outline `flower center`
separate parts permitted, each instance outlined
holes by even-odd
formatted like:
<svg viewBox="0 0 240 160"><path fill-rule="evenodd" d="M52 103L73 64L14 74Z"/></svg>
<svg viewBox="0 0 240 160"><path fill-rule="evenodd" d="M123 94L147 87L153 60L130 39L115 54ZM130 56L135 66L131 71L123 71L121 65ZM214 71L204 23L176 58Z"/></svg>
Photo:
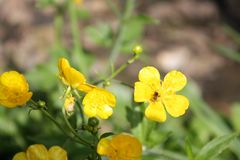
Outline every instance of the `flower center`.
<svg viewBox="0 0 240 160"><path fill-rule="evenodd" d="M155 91L152 98L152 101L155 102L159 99L157 98L160 97L160 94L156 91Z"/></svg>

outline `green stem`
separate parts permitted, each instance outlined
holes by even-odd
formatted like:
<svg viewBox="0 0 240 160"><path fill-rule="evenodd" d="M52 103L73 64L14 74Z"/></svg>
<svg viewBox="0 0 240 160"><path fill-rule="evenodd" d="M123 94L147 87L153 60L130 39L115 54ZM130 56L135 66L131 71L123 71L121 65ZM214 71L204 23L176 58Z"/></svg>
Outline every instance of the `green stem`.
<svg viewBox="0 0 240 160"><path fill-rule="evenodd" d="M80 112L80 114L82 121L82 125L86 124L85 123L85 119L82 106L80 102L78 101L81 100L82 99L80 95L79 95L77 90L74 89L74 93L76 97L77 95L78 100L77 99L76 103Z"/></svg>
<svg viewBox="0 0 240 160"><path fill-rule="evenodd" d="M62 108L62 111L64 119L66 124L69 129L74 135L75 136L79 139L79 142L80 140L82 144L92 147L92 145L80 137L73 127L71 125L66 116L65 110L66 109Z"/></svg>
<svg viewBox="0 0 240 160"><path fill-rule="evenodd" d="M83 110L81 104L80 105L79 101L76 101L78 107L80 112L80 114L82 121L82 125L85 125L85 120Z"/></svg>
<svg viewBox="0 0 240 160"><path fill-rule="evenodd" d="M115 4L114 4L112 0L106 0L107 2L107 3L117 17L121 17L121 14L119 10Z"/></svg>
<svg viewBox="0 0 240 160"><path fill-rule="evenodd" d="M55 120L56 119L52 117L45 109L41 108L40 111L48 118L62 131L65 135L69 137L68 132L67 134L67 130L66 132L65 129Z"/></svg>
<svg viewBox="0 0 240 160"><path fill-rule="evenodd" d="M64 19L63 21L62 11L61 13L60 9L57 9L57 12L54 18L54 23L55 39L55 45L57 48L62 47L62 31Z"/></svg>
<svg viewBox="0 0 240 160"><path fill-rule="evenodd" d="M104 82L108 82L112 80L114 78L120 73L128 67L128 65L132 64L135 60L139 58L139 55L135 54L134 55L134 56L127 61L127 62L123 64L116 70L108 77L104 79L98 81L93 84L98 84Z"/></svg>
<svg viewBox="0 0 240 160"><path fill-rule="evenodd" d="M126 27L126 22L130 17L131 16L135 6L135 0L127 0L126 3L125 9L123 15L121 19L117 33L117 36L114 42L112 49L110 53L110 59L108 64L107 67L111 68L111 64L114 64L119 54L119 52L122 46L123 38Z"/></svg>
<svg viewBox="0 0 240 160"><path fill-rule="evenodd" d="M55 119L51 114L42 107L37 104L39 103L37 103L31 99L30 102L37 108L34 108L34 109L38 108L42 113L56 125L62 132L65 136L72 140L81 144L83 144L81 140L77 139L73 136L68 134L68 133Z"/></svg>
<svg viewBox="0 0 240 160"><path fill-rule="evenodd" d="M152 122L147 120L147 128L145 136L145 140L148 141L151 134L154 128L156 127L157 123L156 122Z"/></svg>
<svg viewBox="0 0 240 160"><path fill-rule="evenodd" d="M85 57L81 44L80 36L80 32L78 22L78 8L70 1L69 0L68 7L69 17L71 29L71 33L73 41L72 59L75 65L78 66L83 73L86 74L87 70L86 62ZM78 62L81 61L81 63Z"/></svg>

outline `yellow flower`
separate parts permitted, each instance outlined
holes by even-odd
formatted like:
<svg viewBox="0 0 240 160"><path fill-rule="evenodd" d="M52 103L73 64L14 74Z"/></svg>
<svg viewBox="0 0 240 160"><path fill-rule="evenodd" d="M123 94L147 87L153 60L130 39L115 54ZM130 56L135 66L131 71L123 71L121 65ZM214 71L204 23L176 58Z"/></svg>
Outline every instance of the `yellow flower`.
<svg viewBox="0 0 240 160"><path fill-rule="evenodd" d="M108 91L104 89L99 88L95 88L93 89L85 95L85 96L82 103L83 103L84 107L84 112L87 116L92 117L97 116L101 118L102 119L106 119L110 116L111 116L113 112L112 108L116 105L116 99L114 95Z"/></svg>
<svg viewBox="0 0 240 160"><path fill-rule="evenodd" d="M161 81L159 73L157 69L151 66L147 66L140 70L139 75L139 82L135 82L134 99L137 102L149 102L149 104L145 111L145 115L148 119L156 121L163 122L166 120L166 113L165 108L169 114L174 117L178 117L184 114L187 109L189 105L189 101L186 97L181 95L177 95L176 92L181 90L186 85L187 81L185 75L178 71L174 70L169 72L165 77L163 81Z"/></svg>
<svg viewBox="0 0 240 160"><path fill-rule="evenodd" d="M84 75L83 74L72 67L70 65L67 59L63 58L60 58L58 63L59 75L60 78L64 84L70 86L74 88L76 88L81 91L88 92L94 88L94 86L86 83L86 79Z"/></svg>
<svg viewBox="0 0 240 160"><path fill-rule="evenodd" d="M113 111L112 109L115 105L116 103L116 99L114 95L108 91L104 89L98 88L96 86L86 83L86 80L83 74L78 71L70 66L69 62L64 58L60 58L59 61L58 65L59 71L59 76L63 83L66 85L70 86L86 93L86 94L83 100L84 110L84 112L87 116L92 117L97 116L103 119L107 119L108 117L112 115ZM65 109L71 109L71 107L69 108L74 100L72 99L66 99L65 104Z"/></svg>
<svg viewBox="0 0 240 160"><path fill-rule="evenodd" d="M105 156L106 156L111 160L141 160L142 150L142 146L138 139L130 135L126 134L120 134L115 136L110 140L107 138L102 138L98 144L97 149L98 154Z"/></svg>
<svg viewBox="0 0 240 160"><path fill-rule="evenodd" d="M29 146L26 152L20 152L16 154L15 155L12 160L67 160L67 152L65 150L58 146L52 146L48 151L47 149L44 145L40 144L36 144Z"/></svg>
<svg viewBox="0 0 240 160"><path fill-rule="evenodd" d="M82 5L83 1L84 0L73 0L73 2L77 5Z"/></svg>
<svg viewBox="0 0 240 160"><path fill-rule="evenodd" d="M15 71L8 71L10 72L6 72L1 75L0 76L0 105L2 105L9 108L13 108L17 106L25 104L32 96L32 92L29 92L29 86L24 76L21 74Z"/></svg>

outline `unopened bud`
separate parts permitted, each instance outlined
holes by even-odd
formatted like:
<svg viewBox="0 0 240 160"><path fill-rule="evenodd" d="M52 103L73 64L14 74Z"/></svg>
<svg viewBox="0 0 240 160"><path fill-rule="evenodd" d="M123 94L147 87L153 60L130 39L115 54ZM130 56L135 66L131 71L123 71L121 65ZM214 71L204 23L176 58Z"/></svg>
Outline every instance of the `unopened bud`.
<svg viewBox="0 0 240 160"><path fill-rule="evenodd" d="M43 101L40 100L36 103L38 103L38 106L42 108L46 107L46 103Z"/></svg>
<svg viewBox="0 0 240 160"><path fill-rule="evenodd" d="M133 52L134 54L138 55L142 53L143 51L143 49L141 45L136 45L135 47L134 45Z"/></svg>
<svg viewBox="0 0 240 160"><path fill-rule="evenodd" d="M75 99L75 98L71 96L66 98L64 103L64 107L67 113L70 113L74 111Z"/></svg>
<svg viewBox="0 0 240 160"><path fill-rule="evenodd" d="M97 127L99 125L99 121L96 117L92 117L88 119L88 125L93 127Z"/></svg>

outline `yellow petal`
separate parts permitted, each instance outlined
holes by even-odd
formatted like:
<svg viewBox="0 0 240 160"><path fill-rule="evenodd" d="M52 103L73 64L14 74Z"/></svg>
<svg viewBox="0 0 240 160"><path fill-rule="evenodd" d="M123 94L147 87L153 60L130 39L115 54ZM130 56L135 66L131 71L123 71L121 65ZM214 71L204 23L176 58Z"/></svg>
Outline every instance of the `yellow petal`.
<svg viewBox="0 0 240 160"><path fill-rule="evenodd" d="M0 81L1 85L8 88L10 92L11 91L26 92L30 89L29 88L28 84L24 76L21 74L15 71L10 71L8 72L4 72L0 77Z"/></svg>
<svg viewBox="0 0 240 160"><path fill-rule="evenodd" d="M66 160L68 159L67 154L67 152L62 148L58 146L52 146L49 150L48 152L49 158L48 160Z"/></svg>
<svg viewBox="0 0 240 160"><path fill-rule="evenodd" d="M64 71L65 79L71 86L75 88L79 86L81 84L85 83L86 79L85 79L84 75L75 69L71 67L70 68L66 68Z"/></svg>
<svg viewBox="0 0 240 160"><path fill-rule="evenodd" d="M117 159L126 160L140 160L141 158L142 150L142 146L138 139L128 134L120 134L118 135L113 137L111 141L111 145L114 149L115 150Z"/></svg>
<svg viewBox="0 0 240 160"><path fill-rule="evenodd" d="M107 119L112 115L113 111L114 110L110 107L106 105L105 106L101 106L97 107L97 115L102 119Z"/></svg>
<svg viewBox="0 0 240 160"><path fill-rule="evenodd" d="M67 59L63 58L60 58L58 64L59 71L59 75L64 84L69 85L70 85L75 88L79 86L81 84L85 83L86 80L83 74L72 67L70 65Z"/></svg>
<svg viewBox="0 0 240 160"><path fill-rule="evenodd" d="M0 104L8 108L14 108L18 106L23 105L32 97L32 92L29 92L25 93L25 94L18 97L11 96L6 99L0 99Z"/></svg>
<svg viewBox="0 0 240 160"><path fill-rule="evenodd" d="M110 157L113 156L114 152L114 151L110 144L110 140L109 140L106 138L102 138L99 142L97 146L97 152L98 154Z"/></svg>
<svg viewBox="0 0 240 160"><path fill-rule="evenodd" d="M95 106L85 104L85 106L83 103L84 107L83 109L84 113L85 114L89 117L93 117L97 115L97 110ZM84 101L85 98L86 102L86 95L85 97L84 99L82 100Z"/></svg>
<svg viewBox="0 0 240 160"><path fill-rule="evenodd" d="M27 158L25 152L20 152L16 154L15 154L12 160L27 160Z"/></svg>
<svg viewBox="0 0 240 160"><path fill-rule="evenodd" d="M108 116L109 117L112 112L108 107L114 107L116 104L116 99L114 95L110 92L104 89L98 88L94 88L93 90L87 93L83 100L84 109L84 113L88 116L91 117L97 115L101 118L101 117L105 117L104 118Z"/></svg>
<svg viewBox="0 0 240 160"><path fill-rule="evenodd" d="M63 72L65 69L70 67L70 65L67 59L63 58L60 58L58 62L58 67L60 76L63 76L64 78L64 73Z"/></svg>
<svg viewBox="0 0 240 160"><path fill-rule="evenodd" d="M25 104L32 96L32 92L28 92L29 88L29 86L24 76L21 74L15 71L4 72L0 77L0 105L2 105L9 108L13 108L17 106Z"/></svg>
<svg viewBox="0 0 240 160"><path fill-rule="evenodd" d="M163 81L163 88L166 89L170 89L174 91L178 91L180 90L186 85L187 81L187 80L184 74L178 71L174 70L172 71L170 71L165 77Z"/></svg>
<svg viewBox="0 0 240 160"><path fill-rule="evenodd" d="M134 92L134 101L137 102L144 102L150 100L152 95L153 95L154 91L155 90L152 90L150 86L145 83L141 82L137 82L135 83Z"/></svg>
<svg viewBox="0 0 240 160"><path fill-rule="evenodd" d="M158 71L155 67L149 66L145 67L140 70L138 77L139 75L139 79L141 82L150 83L160 83L160 75Z"/></svg>
<svg viewBox="0 0 240 160"><path fill-rule="evenodd" d="M146 108L145 113L146 118L149 118L147 119L160 122L164 122L166 119L166 113L163 105L162 102L152 102L154 103L150 103L148 107Z"/></svg>
<svg viewBox="0 0 240 160"><path fill-rule="evenodd" d="M29 160L47 160L48 158L48 152L45 146L41 144L37 144L29 146L26 152L27 158Z"/></svg>
<svg viewBox="0 0 240 160"><path fill-rule="evenodd" d="M185 96L179 95L170 95L165 97L164 96L163 100L165 107L167 111L170 115L174 117L178 117L184 114L187 109L188 109L189 105L189 101Z"/></svg>
<svg viewBox="0 0 240 160"><path fill-rule="evenodd" d="M77 89L86 93L87 93L94 89L95 87L96 89L96 86L86 83L84 84L80 84Z"/></svg>

